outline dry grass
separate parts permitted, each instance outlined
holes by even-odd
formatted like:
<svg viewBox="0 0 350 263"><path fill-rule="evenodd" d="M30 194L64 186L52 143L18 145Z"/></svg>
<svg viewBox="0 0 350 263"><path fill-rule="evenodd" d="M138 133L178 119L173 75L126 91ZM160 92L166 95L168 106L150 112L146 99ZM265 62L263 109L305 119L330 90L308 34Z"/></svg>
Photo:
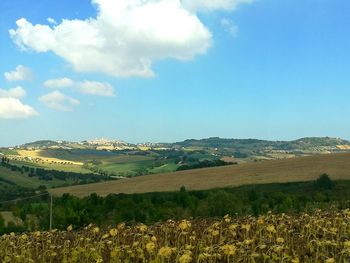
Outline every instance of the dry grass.
<svg viewBox="0 0 350 263"><path fill-rule="evenodd" d="M23 221L18 217L14 216L13 212L9 211L2 211L1 213L0 211L0 216L4 219L5 225L6 227L10 222L13 223L15 225L20 226L18 225L23 225Z"/></svg>
<svg viewBox="0 0 350 263"><path fill-rule="evenodd" d="M17 150L18 154L22 157L29 157L35 159L37 158L38 159L42 162L48 163L53 162L55 162L59 164L61 163L68 163L74 165L82 166L85 163L61 159L49 157L45 157L42 153L44 151L40 150Z"/></svg>
<svg viewBox="0 0 350 263"><path fill-rule="evenodd" d="M252 184L275 183L303 181L309 181L314 180L319 177L322 173L326 173L330 175L332 179L350 179L350 153L341 153L337 154L332 154L297 158L281 160L263 161L254 163L245 163L237 165L191 170L172 173L151 175L143 176L130 179L69 187L53 189L49 191L55 195L61 195L64 193L69 193L80 197L89 195L93 193L103 196L113 193L138 193L153 192L178 191L183 185L189 190L198 190L228 187Z"/></svg>

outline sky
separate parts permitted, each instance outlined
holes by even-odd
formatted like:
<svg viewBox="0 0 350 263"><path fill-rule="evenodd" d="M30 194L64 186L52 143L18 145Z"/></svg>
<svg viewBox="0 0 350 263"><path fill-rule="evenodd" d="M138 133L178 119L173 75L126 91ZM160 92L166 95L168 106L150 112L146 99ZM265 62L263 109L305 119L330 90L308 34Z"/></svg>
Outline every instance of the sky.
<svg viewBox="0 0 350 263"><path fill-rule="evenodd" d="M111 0L0 0L0 146L10 146L41 139L77 141L96 138L118 139L130 142L173 142L191 138L223 137L228 138L253 138L275 140L289 140L310 136L326 136L350 139L350 88L350 2L344 0Z"/></svg>

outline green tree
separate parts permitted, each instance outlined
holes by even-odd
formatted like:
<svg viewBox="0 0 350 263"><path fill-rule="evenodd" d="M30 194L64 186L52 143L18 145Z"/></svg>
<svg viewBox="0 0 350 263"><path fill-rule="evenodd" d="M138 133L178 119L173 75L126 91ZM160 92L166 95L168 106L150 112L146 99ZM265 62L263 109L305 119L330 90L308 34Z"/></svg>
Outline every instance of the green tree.
<svg viewBox="0 0 350 263"><path fill-rule="evenodd" d="M317 179L315 184L317 189L324 190L331 190L335 185L334 183L327 174L323 174Z"/></svg>

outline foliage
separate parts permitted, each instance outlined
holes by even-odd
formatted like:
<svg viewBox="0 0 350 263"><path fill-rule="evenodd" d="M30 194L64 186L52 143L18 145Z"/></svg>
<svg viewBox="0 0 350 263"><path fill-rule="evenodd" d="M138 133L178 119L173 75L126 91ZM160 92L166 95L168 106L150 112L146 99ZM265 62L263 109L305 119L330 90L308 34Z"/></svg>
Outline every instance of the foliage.
<svg viewBox="0 0 350 263"><path fill-rule="evenodd" d="M61 197L54 197L53 224L55 228L64 229L70 224L77 228L93 223L103 227L116 222L128 222L132 223L139 222L150 224L170 219L215 217L227 214L238 215L261 215L272 211L276 213L299 213L305 211L312 211L319 208L328 208L332 206L340 209L349 207L350 193L350 181L337 181L333 189L329 190L319 190L314 188L315 182L277 184L273 184L201 191L187 191L184 187L177 192L161 193L133 194L129 195L123 194L112 194L105 197L101 197L94 194L82 199L66 194ZM13 208L21 215L21 219L28 225L27 216L35 216L38 221L38 229L48 229L49 203L47 197L44 199L31 201L19 202Z"/></svg>
<svg viewBox="0 0 350 263"><path fill-rule="evenodd" d="M32 196L35 195L36 189L21 187L16 185L11 182L7 183L7 181L0 178L0 201L12 200L20 198L24 198L28 196Z"/></svg>
<svg viewBox="0 0 350 263"><path fill-rule="evenodd" d="M202 160L204 161L199 161L194 163L181 165L177 169L177 171L186 170L203 168L210 167L224 166L228 165L237 164L237 163L230 162L226 162L222 160Z"/></svg>
<svg viewBox="0 0 350 263"><path fill-rule="evenodd" d="M231 149L239 149L244 152L251 154L255 152L263 150L265 148L271 148L277 150L294 150L298 149L301 150L310 149L315 147L326 146L348 145L350 142L348 141L337 138L321 137L312 137L302 138L297 140L291 141L272 141L252 139L227 139L216 137L211 138L196 140L186 140L182 142L175 143L174 145L185 147L194 147L213 148L217 148L218 150Z"/></svg>
<svg viewBox="0 0 350 263"><path fill-rule="evenodd" d="M331 181L330 177L326 174L323 174L316 180L315 185L317 189L325 190L329 190L333 188L335 185L334 186L334 182Z"/></svg>
<svg viewBox="0 0 350 263"><path fill-rule="evenodd" d="M1 214L0 215L0 229L4 229L5 227L5 221Z"/></svg>
<svg viewBox="0 0 350 263"><path fill-rule="evenodd" d="M69 172L56 170L42 169L44 168L25 166L26 165L19 166L11 163L9 158L3 157L1 159L0 166L8 169L15 172L20 172L21 174L25 174L29 177L37 177L39 180L48 181L55 179L63 181L67 181L70 180L76 182L76 184L80 184L98 182L108 180L111 178L106 174L97 174L93 173L87 174L83 173Z"/></svg>

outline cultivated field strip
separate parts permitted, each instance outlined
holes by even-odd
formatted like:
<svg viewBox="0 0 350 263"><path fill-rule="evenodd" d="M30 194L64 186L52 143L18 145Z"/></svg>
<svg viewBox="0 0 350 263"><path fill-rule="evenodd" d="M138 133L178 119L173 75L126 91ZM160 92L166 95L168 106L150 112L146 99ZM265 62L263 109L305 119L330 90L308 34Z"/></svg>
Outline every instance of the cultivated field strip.
<svg viewBox="0 0 350 263"><path fill-rule="evenodd" d="M280 183L286 182L309 181L317 179L323 173L329 174L331 178L335 180L350 179L350 153L339 153L337 154L331 154L280 160L266 161L219 167L189 170L171 173L142 176L129 179L92 184L83 185L52 189L49 191L55 195L61 195L65 193L69 193L80 197L89 195L93 193L103 196L113 193L125 193L129 194L134 193L177 191L184 185L188 190L199 190L237 186L251 184Z"/></svg>

